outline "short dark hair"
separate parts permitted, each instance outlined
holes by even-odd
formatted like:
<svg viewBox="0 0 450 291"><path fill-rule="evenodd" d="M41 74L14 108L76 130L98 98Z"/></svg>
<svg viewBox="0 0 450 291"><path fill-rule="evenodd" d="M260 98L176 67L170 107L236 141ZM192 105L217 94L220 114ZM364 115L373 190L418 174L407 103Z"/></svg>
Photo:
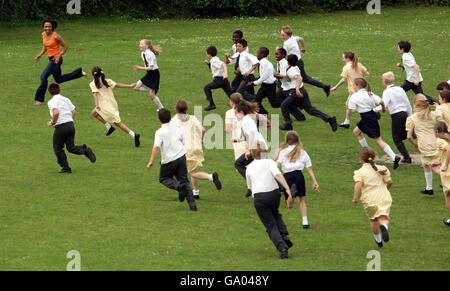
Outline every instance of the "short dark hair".
<svg viewBox="0 0 450 291"><path fill-rule="evenodd" d="M186 101L187 100L181 99L179 100L178 100L175 107L176 109L179 113L186 113L188 109L188 105Z"/></svg>
<svg viewBox="0 0 450 291"><path fill-rule="evenodd" d="M446 90L450 90L450 84L447 82L442 82L438 84L436 89L440 91Z"/></svg>
<svg viewBox="0 0 450 291"><path fill-rule="evenodd" d="M450 90L443 90L442 92L441 90L440 97L445 100L446 100L447 103L450 102Z"/></svg>
<svg viewBox="0 0 450 291"><path fill-rule="evenodd" d="M260 49L259 47L259 51L263 56L264 58L268 56L270 52L269 53L269 49L265 47L261 47Z"/></svg>
<svg viewBox="0 0 450 291"><path fill-rule="evenodd" d="M160 121L164 124L169 123L171 119L171 115L170 110L169 110L165 108L161 108L163 109L159 109L158 113L158 117Z"/></svg>
<svg viewBox="0 0 450 291"><path fill-rule="evenodd" d="M237 41L237 43L242 45L243 47L247 47L247 45L248 45L246 40L245 39L241 39Z"/></svg>
<svg viewBox="0 0 450 291"><path fill-rule="evenodd" d="M296 66L298 62L298 58L297 55L293 54L290 54L287 59L289 65L292 66Z"/></svg>
<svg viewBox="0 0 450 291"><path fill-rule="evenodd" d="M239 37L240 38L242 39L243 37L243 32L241 30L237 30L233 32L233 34L237 34Z"/></svg>
<svg viewBox="0 0 450 291"><path fill-rule="evenodd" d="M214 57L215 56L217 56L217 48L214 46L209 46L206 50L207 54L208 54Z"/></svg>
<svg viewBox="0 0 450 291"><path fill-rule="evenodd" d="M282 48L278 48L277 51L282 55L286 56L287 54L287 53L286 49Z"/></svg>
<svg viewBox="0 0 450 291"><path fill-rule="evenodd" d="M403 51L407 53L410 52L411 47L411 43L409 41L405 41L403 40L398 43L399 48L405 50Z"/></svg>
<svg viewBox="0 0 450 291"><path fill-rule="evenodd" d="M52 83L49 85L48 92L53 96L59 94L60 94L60 87L58 83Z"/></svg>
<svg viewBox="0 0 450 291"><path fill-rule="evenodd" d="M59 23L55 20L47 18L43 19L42 23L42 27L44 27L44 24L47 22L51 23L52 27L52 30L55 30L57 28L58 24Z"/></svg>

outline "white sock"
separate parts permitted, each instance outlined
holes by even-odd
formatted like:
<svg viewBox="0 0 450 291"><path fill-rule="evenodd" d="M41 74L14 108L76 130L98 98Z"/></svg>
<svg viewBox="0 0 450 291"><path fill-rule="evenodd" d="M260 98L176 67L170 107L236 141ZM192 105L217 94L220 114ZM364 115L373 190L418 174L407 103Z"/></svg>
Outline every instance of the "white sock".
<svg viewBox="0 0 450 291"><path fill-rule="evenodd" d="M426 190L432 190L433 188L433 174L430 170L430 172L425 172L426 186Z"/></svg>
<svg viewBox="0 0 450 291"><path fill-rule="evenodd" d="M112 127L111 126L107 121L105 124L106 129L108 130Z"/></svg>
<svg viewBox="0 0 450 291"><path fill-rule="evenodd" d="M302 219L302 224L304 225L308 225L309 223L308 224L308 220L307 216L303 216Z"/></svg>
<svg viewBox="0 0 450 291"><path fill-rule="evenodd" d="M362 147L368 147L368 144L365 138L363 136L363 138L359 140L359 144L360 143Z"/></svg>
<svg viewBox="0 0 450 291"><path fill-rule="evenodd" d="M199 190L195 190L194 188L193 193L194 196L199 196Z"/></svg>
<svg viewBox="0 0 450 291"><path fill-rule="evenodd" d="M151 89L147 87L148 86L142 85L143 86L139 87L139 90L142 91L148 91Z"/></svg>
<svg viewBox="0 0 450 291"><path fill-rule="evenodd" d="M129 134L133 139L135 137L135 133L131 130L130 130Z"/></svg>
<svg viewBox="0 0 450 291"><path fill-rule="evenodd" d="M164 108L164 107L157 96L153 99L153 100L157 106L159 110L160 109Z"/></svg>
<svg viewBox="0 0 450 291"><path fill-rule="evenodd" d="M386 224L380 224L383 225L386 229L387 231L388 229L388 225Z"/></svg>
<svg viewBox="0 0 450 291"><path fill-rule="evenodd" d="M390 156L390 157L394 162L395 158L395 154L389 145L387 145L384 149L385 153Z"/></svg>
<svg viewBox="0 0 450 291"><path fill-rule="evenodd" d="M378 243L381 243L382 241L381 234L380 233L376 235L374 234L375 241Z"/></svg>
<svg viewBox="0 0 450 291"><path fill-rule="evenodd" d="M349 119L345 119L345 122L344 120L343 124L348 125L350 124L350 120Z"/></svg>
<svg viewBox="0 0 450 291"><path fill-rule="evenodd" d="M209 181L213 181L213 176L211 173L209 176Z"/></svg>

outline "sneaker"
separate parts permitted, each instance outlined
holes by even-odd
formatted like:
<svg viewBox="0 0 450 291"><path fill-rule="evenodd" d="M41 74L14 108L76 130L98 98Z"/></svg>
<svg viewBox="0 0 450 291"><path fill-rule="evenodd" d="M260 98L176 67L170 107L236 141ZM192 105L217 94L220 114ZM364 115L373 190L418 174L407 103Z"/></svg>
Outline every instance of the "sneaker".
<svg viewBox="0 0 450 291"><path fill-rule="evenodd" d="M85 151L85 155L93 164L96 160L96 157L91 148L90 148L86 146Z"/></svg>
<svg viewBox="0 0 450 291"><path fill-rule="evenodd" d="M139 147L140 145L140 134L136 133L135 134L134 140L135 142L135 147Z"/></svg>
<svg viewBox="0 0 450 291"><path fill-rule="evenodd" d="M328 122L329 122L333 132L337 131L338 126L337 123L336 117L331 117Z"/></svg>
<svg viewBox="0 0 450 291"><path fill-rule="evenodd" d="M115 129L112 125L107 132L106 135L107 136L111 135L115 130Z"/></svg>
<svg viewBox="0 0 450 291"><path fill-rule="evenodd" d="M187 185L185 184L180 184L178 188L179 196L179 201L182 202L185 200L188 189L187 190Z"/></svg>
<svg viewBox="0 0 450 291"><path fill-rule="evenodd" d="M292 121L279 126L280 131L281 130L285 130L285 131L289 130L293 130L292 123Z"/></svg>
<svg viewBox="0 0 450 291"><path fill-rule="evenodd" d="M412 159L409 157L407 158L403 158L401 162L401 163L410 164L412 163Z"/></svg>
<svg viewBox="0 0 450 291"><path fill-rule="evenodd" d="M399 156L395 156L394 162L394 166L393 169L396 170L399 166L399 165L401 158Z"/></svg>
<svg viewBox="0 0 450 291"><path fill-rule="evenodd" d="M195 202L190 202L189 205L191 211L196 211L194 212L198 211L197 207Z"/></svg>
<svg viewBox="0 0 450 291"><path fill-rule="evenodd" d="M379 242L379 243L374 240L379 247L380 248L384 247L383 246L383 242Z"/></svg>
<svg viewBox="0 0 450 291"><path fill-rule="evenodd" d="M200 195L193 195L194 199L196 200L200 200Z"/></svg>
<svg viewBox="0 0 450 291"><path fill-rule="evenodd" d="M210 105L203 110L207 111L210 111L216 109L216 106L213 104Z"/></svg>
<svg viewBox="0 0 450 291"><path fill-rule="evenodd" d="M297 121L305 121L306 119L305 115L299 111L295 111L297 112L293 112L291 113Z"/></svg>
<svg viewBox="0 0 450 291"><path fill-rule="evenodd" d="M288 247L289 250L293 245L292 241L288 238L285 238L284 240L286 244Z"/></svg>
<svg viewBox="0 0 450 291"><path fill-rule="evenodd" d="M213 182L215 185L217 189L217 190L221 190L222 189L222 185L219 179L218 174L219 173L215 172L212 174L213 178Z"/></svg>
<svg viewBox="0 0 450 291"><path fill-rule="evenodd" d="M251 196L252 194L251 190L249 189L248 188L248 192L247 192L245 197L247 198Z"/></svg>
<svg viewBox="0 0 450 291"><path fill-rule="evenodd" d="M323 90L325 91L326 95L326 97L329 97L330 93L331 86L329 85L325 85L324 89Z"/></svg>
<svg viewBox="0 0 450 291"><path fill-rule="evenodd" d="M349 129L350 127L350 125L348 124L341 123L337 125L339 126L337 127L346 128L344 129Z"/></svg>
<svg viewBox="0 0 450 291"><path fill-rule="evenodd" d="M285 250L281 250L280 253L280 259L287 259L288 257L288 249L283 249Z"/></svg>
<svg viewBox="0 0 450 291"><path fill-rule="evenodd" d="M384 225L380 225L380 230L382 234L382 238L384 242L388 242L389 241L389 237L388 230Z"/></svg>
<svg viewBox="0 0 450 291"><path fill-rule="evenodd" d="M434 195L434 193L433 189L430 190L424 189L420 191L422 194L427 195Z"/></svg>
<svg viewBox="0 0 450 291"><path fill-rule="evenodd" d="M63 174L67 173L65 174L71 174L72 172L70 168L65 169L63 168L59 170L58 173Z"/></svg>
<svg viewBox="0 0 450 291"><path fill-rule="evenodd" d="M450 218L444 218L443 221L444 224L448 226L450 226Z"/></svg>

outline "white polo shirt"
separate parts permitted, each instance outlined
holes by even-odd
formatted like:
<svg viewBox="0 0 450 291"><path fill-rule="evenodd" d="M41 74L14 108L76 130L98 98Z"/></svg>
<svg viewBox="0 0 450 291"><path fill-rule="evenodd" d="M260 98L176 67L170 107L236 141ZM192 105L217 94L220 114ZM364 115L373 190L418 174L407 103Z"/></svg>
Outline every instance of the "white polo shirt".
<svg viewBox="0 0 450 291"><path fill-rule="evenodd" d="M299 47L298 42L300 39L300 37L298 36L293 36L288 39L289 40L284 41L283 47L287 52L287 56L289 56L291 54L295 54L298 58L300 61L301 57L301 52Z"/></svg>
<svg viewBox="0 0 450 291"><path fill-rule="evenodd" d="M390 85L384 90L382 100L389 111L391 115L396 113L403 112L407 112L408 116L412 116L412 108L407 95L404 90L400 86Z"/></svg>
<svg viewBox="0 0 450 291"><path fill-rule="evenodd" d="M291 162L289 157L288 159L288 154L294 149L296 145L292 145L280 151L279 156L277 161L281 164L282 170L285 173L287 173L295 171L303 171L305 167L308 168L312 167L312 163L310 158L306 151L302 150L299 157L296 161L292 162Z"/></svg>
<svg viewBox="0 0 450 291"><path fill-rule="evenodd" d="M279 189L275 176L281 173L277 166L276 162L271 159L256 159L248 165L246 171L246 176L247 186L252 192L253 198L255 194L273 191Z"/></svg>
<svg viewBox="0 0 450 291"><path fill-rule="evenodd" d="M213 77L223 77L224 73L223 66L224 62L220 60L220 58L216 56L214 56L214 57L210 59L210 67Z"/></svg>
<svg viewBox="0 0 450 291"><path fill-rule="evenodd" d="M348 108L351 110L355 110L359 113L366 113L371 111L375 109L379 104L381 100L381 98L373 93L370 96L366 89L360 89L360 90L353 94L351 96L348 103Z"/></svg>
<svg viewBox="0 0 450 291"><path fill-rule="evenodd" d="M52 98L47 102L50 113L50 116L54 117L53 116L53 109L58 109L59 113L58 119L55 125L57 125L69 122L73 122L72 111L75 110L75 107L69 99L59 94L52 96Z"/></svg>
<svg viewBox="0 0 450 291"><path fill-rule="evenodd" d="M260 65L259 66L260 78L254 82L254 85L260 85L263 83L267 84L271 84L275 83L276 79L274 76L274 67L272 63L266 58L262 58L264 59L259 60Z"/></svg>
<svg viewBox="0 0 450 291"><path fill-rule="evenodd" d="M300 69L299 70L298 66L290 66L292 67L288 67L286 74L287 78L287 90L296 89L297 85L297 77L302 75L301 74ZM304 85L303 82L302 83L299 88L303 88Z"/></svg>
<svg viewBox="0 0 450 291"><path fill-rule="evenodd" d="M415 82L416 78L416 72L414 66L416 63L414 56L410 52L408 53L404 53L402 56L402 61L406 74L406 80L412 83ZM421 73L419 71L419 82L422 82L423 80Z"/></svg>
<svg viewBox="0 0 450 291"><path fill-rule="evenodd" d="M240 53L239 62L239 68L242 74L244 74L248 72L255 64L259 63L259 61L256 56L253 55L245 51ZM251 74L255 73L253 72L255 71L251 71Z"/></svg>
<svg viewBox="0 0 450 291"><path fill-rule="evenodd" d="M184 136L182 132L178 127L174 126L169 123L161 124L161 128L156 131L155 135L154 146L161 148L161 164L166 164L175 160L181 157L186 154L185 145L184 147L185 140Z"/></svg>
<svg viewBox="0 0 450 291"><path fill-rule="evenodd" d="M285 59L283 59L277 62L277 72L285 76L285 77L280 80L281 82L281 88L285 91L289 90L289 81L287 77L286 76L286 70L287 70L289 66L287 60Z"/></svg>
<svg viewBox="0 0 450 291"><path fill-rule="evenodd" d="M267 143L262 135L257 129L256 122L252 119L251 115L247 115L242 119L241 124L242 133L241 135L245 140L248 144L251 133L255 134L254 135L253 145L248 145L250 149L258 142L260 142L264 144L265 145L265 149L268 149Z"/></svg>
<svg viewBox="0 0 450 291"><path fill-rule="evenodd" d="M149 49L148 49L140 54L144 63L145 67L149 67L152 66L152 70L154 70L158 69L158 67L156 59L156 55Z"/></svg>
<svg viewBox="0 0 450 291"><path fill-rule="evenodd" d="M235 43L232 47L233 53L232 57L231 55L230 58L230 64L235 64L237 59L239 55L239 52L237 52L236 45ZM249 52L249 48L247 46L245 51L248 53Z"/></svg>

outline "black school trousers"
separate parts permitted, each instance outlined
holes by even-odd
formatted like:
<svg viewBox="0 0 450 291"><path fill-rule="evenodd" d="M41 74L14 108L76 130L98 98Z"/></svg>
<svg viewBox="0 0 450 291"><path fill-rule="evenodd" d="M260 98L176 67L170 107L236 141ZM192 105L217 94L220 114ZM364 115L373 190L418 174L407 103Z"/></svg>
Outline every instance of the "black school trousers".
<svg viewBox="0 0 450 291"><path fill-rule="evenodd" d="M391 115L392 129L392 134L393 140L397 148L404 158L410 158L410 156L403 142L403 140L407 139L406 125L406 121L408 117L407 112L402 111L404 112L399 112Z"/></svg>
<svg viewBox="0 0 450 291"><path fill-rule="evenodd" d="M288 97L281 103L282 114L286 123L292 123L290 116L298 107L305 110L308 114L322 119L325 122L329 122L330 117L316 108L312 106L307 92L303 86L300 90L301 94L302 92L303 97L298 97L296 94L296 90L292 89L288 91Z"/></svg>
<svg viewBox="0 0 450 291"><path fill-rule="evenodd" d="M211 103L209 104L214 104L212 93L212 90L215 89L222 88L228 97L233 93L229 83L228 79L223 79L223 77L215 77L212 82L205 85L204 90L207 100Z"/></svg>
<svg viewBox="0 0 450 291"><path fill-rule="evenodd" d="M70 170L69 164L64 149L64 145L65 145L69 153L77 155L84 155L86 151L86 145L80 146L76 146L74 142L75 136L75 128L73 122L68 122L62 124L56 125L53 136L53 149L56 156L58 164L65 170Z"/></svg>
<svg viewBox="0 0 450 291"><path fill-rule="evenodd" d="M193 192L188 178L188 174L186 162L186 157L184 154L183 156L175 160L165 164L161 164L159 180L160 183L169 188L178 191L180 187L180 185L184 184L187 186L187 190L186 198L187 202L194 202Z"/></svg>
<svg viewBox="0 0 450 291"><path fill-rule="evenodd" d="M424 94L421 84L422 86L422 82L420 82L417 86L413 83L406 80L405 80L403 84L401 86L405 92L407 92L412 89L415 94L420 94L418 93L425 95L430 105L434 105L432 104L437 103L439 104L439 101L436 99L432 97L425 94Z"/></svg>

